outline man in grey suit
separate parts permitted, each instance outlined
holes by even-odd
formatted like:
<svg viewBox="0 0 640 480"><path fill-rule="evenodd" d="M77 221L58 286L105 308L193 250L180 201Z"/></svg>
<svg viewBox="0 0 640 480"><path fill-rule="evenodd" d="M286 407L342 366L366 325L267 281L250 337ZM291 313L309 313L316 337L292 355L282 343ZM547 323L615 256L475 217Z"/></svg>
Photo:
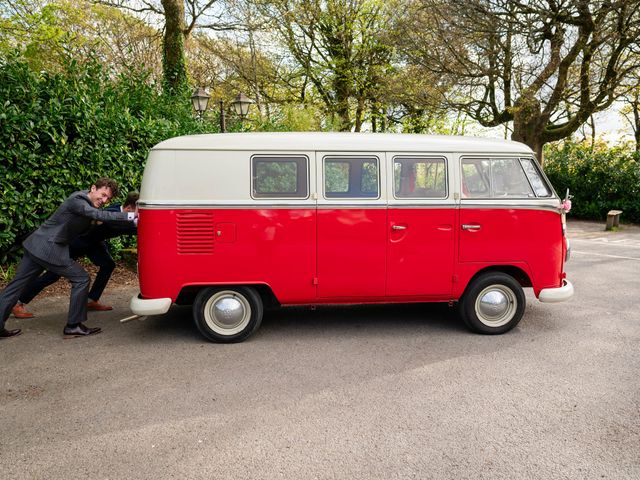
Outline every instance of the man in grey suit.
<svg viewBox="0 0 640 480"><path fill-rule="evenodd" d="M111 222L137 222L137 212L112 212L101 210L101 206L109 202L117 193L118 187L116 182L108 178L101 178L87 191L78 191L69 196L56 211L34 232L23 243L25 253L17 269L15 277L0 294L0 339L12 337L21 334L20 329L10 330L5 329L5 323L24 288L45 270L52 272L68 279L72 286L67 323L63 331L64 338L81 337L99 333L102 329L86 327L83 323L87 318L87 302L90 277L83 267L72 259L69 252L69 244L76 238L90 228L92 221Z"/></svg>

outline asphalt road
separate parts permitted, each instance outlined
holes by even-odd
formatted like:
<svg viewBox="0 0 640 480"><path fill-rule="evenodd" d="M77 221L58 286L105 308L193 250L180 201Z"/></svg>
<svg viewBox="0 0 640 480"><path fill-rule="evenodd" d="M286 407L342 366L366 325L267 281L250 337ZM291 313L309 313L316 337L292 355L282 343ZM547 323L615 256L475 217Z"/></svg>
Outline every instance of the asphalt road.
<svg viewBox="0 0 640 480"><path fill-rule="evenodd" d="M165 315L120 325L119 319L128 315L127 300L131 292L111 288L104 300L121 306L112 312L90 313L89 325L101 325L105 332L92 338L61 340L68 299L44 298L31 303L37 319L9 321L9 328L23 327L24 335L0 342L0 478L5 479L162 479L166 478L249 479L640 479L640 228L605 234L599 225L575 222L570 225L574 254L566 269L577 290L574 300L563 304L540 304L529 291L525 318L513 332L495 337L470 334L447 306L431 305L283 310L267 314L260 330L244 344L220 345L204 342L191 323L189 308L176 307Z"/></svg>

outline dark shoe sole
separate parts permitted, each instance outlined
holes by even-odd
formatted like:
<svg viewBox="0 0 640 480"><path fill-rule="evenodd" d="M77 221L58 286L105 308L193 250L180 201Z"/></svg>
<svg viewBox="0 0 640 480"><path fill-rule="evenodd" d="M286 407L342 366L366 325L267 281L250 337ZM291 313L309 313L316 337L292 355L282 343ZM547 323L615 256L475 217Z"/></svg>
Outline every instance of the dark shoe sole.
<svg viewBox="0 0 640 480"><path fill-rule="evenodd" d="M21 330L16 333L12 335L8 336L0 336L0 340L5 340L7 339L16 337L22 334L22 332Z"/></svg>
<svg viewBox="0 0 640 480"><path fill-rule="evenodd" d="M102 330L98 330L98 331L86 334L63 334L63 339L68 339L84 337L90 336L98 334L102 332Z"/></svg>

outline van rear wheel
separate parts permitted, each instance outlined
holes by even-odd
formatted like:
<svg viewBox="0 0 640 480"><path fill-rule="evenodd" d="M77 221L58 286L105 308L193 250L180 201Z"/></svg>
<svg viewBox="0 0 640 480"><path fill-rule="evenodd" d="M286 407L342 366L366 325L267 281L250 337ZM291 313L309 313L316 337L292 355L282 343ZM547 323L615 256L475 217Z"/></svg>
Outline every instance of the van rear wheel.
<svg viewBox="0 0 640 480"><path fill-rule="evenodd" d="M524 293L520 284L512 276L499 272L490 272L481 275L471 282L460 303L460 313L467 327L474 332L485 334L502 334L514 328L522 318L526 302Z"/></svg>
<svg viewBox="0 0 640 480"><path fill-rule="evenodd" d="M244 341L260 326L263 314L263 304L259 295L252 287L238 287L220 288L212 287L201 290L198 294L193 305L193 313L194 321L201 334L211 341L222 343L232 343Z"/></svg>

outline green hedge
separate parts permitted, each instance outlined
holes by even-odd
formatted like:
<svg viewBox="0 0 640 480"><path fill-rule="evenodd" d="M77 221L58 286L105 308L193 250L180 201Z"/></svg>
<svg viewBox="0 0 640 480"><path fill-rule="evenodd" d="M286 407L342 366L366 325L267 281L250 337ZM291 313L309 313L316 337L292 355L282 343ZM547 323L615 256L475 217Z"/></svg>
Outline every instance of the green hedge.
<svg viewBox="0 0 640 480"><path fill-rule="evenodd" d="M88 188L99 176L109 176L117 180L121 187L121 198L129 189L138 189L146 156L150 147L162 140L179 135L204 131L208 127L194 118L188 93L178 97L165 97L143 72L131 72L114 78L96 61L90 60L81 64L71 60L64 71L57 73L35 72L17 55L0 61L0 263L13 262L20 253L21 240L44 220L72 191Z"/></svg>
<svg viewBox="0 0 640 480"><path fill-rule="evenodd" d="M545 149L545 171L559 195L564 196L568 187L573 195L571 215L576 218L599 220L605 219L608 210L617 209L624 211L621 218L623 222L640 223L640 156L630 148L623 146L611 148L604 144L596 144L593 149L591 144L567 142Z"/></svg>

